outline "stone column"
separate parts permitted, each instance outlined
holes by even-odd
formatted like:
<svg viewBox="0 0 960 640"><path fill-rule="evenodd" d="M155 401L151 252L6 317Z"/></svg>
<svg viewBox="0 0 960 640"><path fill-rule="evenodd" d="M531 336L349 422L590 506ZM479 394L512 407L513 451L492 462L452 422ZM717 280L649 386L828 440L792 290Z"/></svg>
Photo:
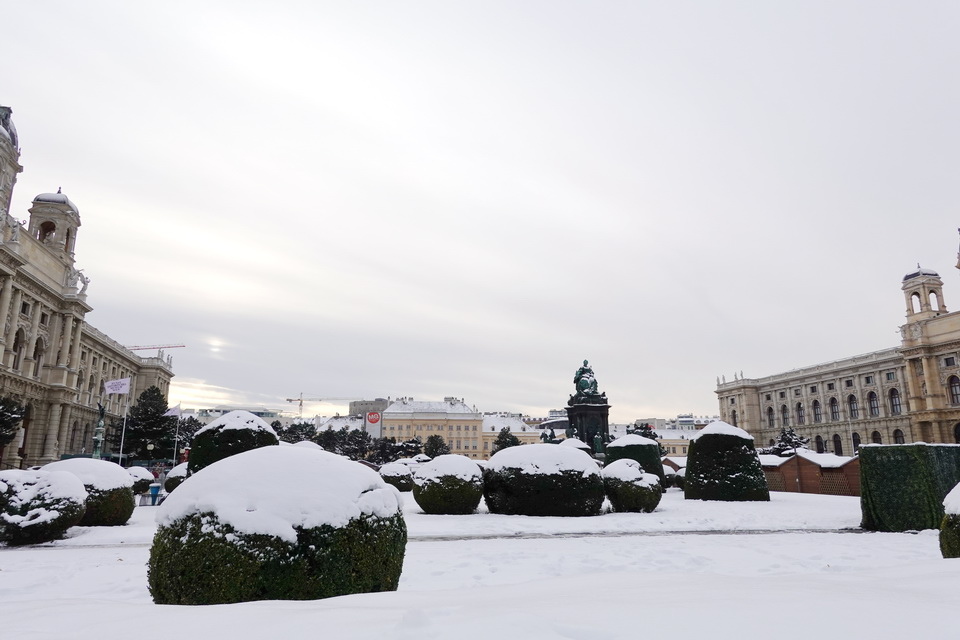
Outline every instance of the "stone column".
<svg viewBox="0 0 960 640"><path fill-rule="evenodd" d="M62 345L60 349L60 353L57 364L59 366L66 366L69 360L74 319L72 314L64 314L62 334Z"/></svg>
<svg viewBox="0 0 960 640"><path fill-rule="evenodd" d="M59 430L62 406L56 403L49 406L48 420L46 427L46 436L44 449L41 456L41 462L45 463L53 461L57 458L56 452L57 446L57 438Z"/></svg>
<svg viewBox="0 0 960 640"><path fill-rule="evenodd" d="M50 332L50 343L49 348L51 353L47 360L48 363L53 366L58 366L60 358L60 343L63 325L63 319L62 314L52 314Z"/></svg>
<svg viewBox="0 0 960 640"><path fill-rule="evenodd" d="M31 305L32 314L29 335L26 344L26 352L24 360L34 361L35 348L39 333L39 327L43 306L39 300L35 300Z"/></svg>
<svg viewBox="0 0 960 640"><path fill-rule="evenodd" d="M926 391L924 397L925 408L929 410L937 409L938 401L941 397L939 390L940 385L936 367L932 357L927 356L921 359L926 387Z"/></svg>
<svg viewBox="0 0 960 640"><path fill-rule="evenodd" d="M59 444L57 454L70 453L66 450L68 445L69 426L72 410L70 404L63 404L59 424L57 439Z"/></svg>
<svg viewBox="0 0 960 640"><path fill-rule="evenodd" d="M13 276L8 276L4 278L2 290L0 293L0 321L4 320L9 309L13 290ZM6 342L6 334L0 336L0 338ZM5 333L0 330L0 334Z"/></svg>
<svg viewBox="0 0 960 640"><path fill-rule="evenodd" d="M8 327L5 341L6 347L4 362L8 367L12 365L12 350L18 325L18 320L22 297L22 290L16 289L13 294L13 299L9 307L10 321L10 326Z"/></svg>
<svg viewBox="0 0 960 640"><path fill-rule="evenodd" d="M77 321L74 328L74 336L72 340L72 345L69 363L68 362L68 367L72 369L79 369L79 364L81 344L81 339L82 321Z"/></svg>

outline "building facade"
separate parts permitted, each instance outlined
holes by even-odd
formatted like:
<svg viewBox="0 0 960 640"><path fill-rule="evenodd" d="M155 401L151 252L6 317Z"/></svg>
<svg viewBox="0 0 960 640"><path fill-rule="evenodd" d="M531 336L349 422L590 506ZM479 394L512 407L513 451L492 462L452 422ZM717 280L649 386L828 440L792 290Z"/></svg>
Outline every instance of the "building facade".
<svg viewBox="0 0 960 640"><path fill-rule="evenodd" d="M441 435L453 454L459 454L474 458L479 458L482 451L482 438L483 416L476 408L468 407L461 398L447 397L442 402L432 401L417 401L411 398L400 398L390 404L381 414L381 436L387 438L394 438L399 442L419 436L424 443L432 435Z"/></svg>
<svg viewBox="0 0 960 640"><path fill-rule="evenodd" d="M0 330L0 396L12 396L27 408L14 442L0 449L0 469L29 467L58 459L65 454L90 453L98 414L98 402L105 406L107 422L121 419L127 400L134 401L141 392L154 384L167 396L173 372L171 358L142 358L85 322L84 317L92 308L87 301L88 278L74 266L80 217L78 208L62 192L39 194L32 202L26 229L10 212L13 188L22 169L19 163L20 146L9 108L0 106L0 319L4 320ZM131 396L102 394L104 381L131 378Z"/></svg>
<svg viewBox="0 0 960 640"><path fill-rule="evenodd" d="M809 446L817 451L848 455L856 452L862 443L906 443L918 441L936 443L960 443L960 313L948 313L943 296L943 282L935 271L919 268L903 277L901 288L906 302L906 323L900 327L901 344L888 349L756 379L737 377L731 382L718 382L717 392L721 419L748 431L760 446L772 443L783 427L791 427L811 441Z"/></svg>

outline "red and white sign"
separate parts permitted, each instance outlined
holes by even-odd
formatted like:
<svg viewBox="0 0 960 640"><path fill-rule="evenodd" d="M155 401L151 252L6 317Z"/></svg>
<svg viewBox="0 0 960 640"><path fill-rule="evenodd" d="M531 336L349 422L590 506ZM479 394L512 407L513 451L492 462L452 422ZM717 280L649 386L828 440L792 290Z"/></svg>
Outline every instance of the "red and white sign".
<svg viewBox="0 0 960 640"><path fill-rule="evenodd" d="M369 424L377 424L381 418L381 414L378 412L368 412L366 417Z"/></svg>

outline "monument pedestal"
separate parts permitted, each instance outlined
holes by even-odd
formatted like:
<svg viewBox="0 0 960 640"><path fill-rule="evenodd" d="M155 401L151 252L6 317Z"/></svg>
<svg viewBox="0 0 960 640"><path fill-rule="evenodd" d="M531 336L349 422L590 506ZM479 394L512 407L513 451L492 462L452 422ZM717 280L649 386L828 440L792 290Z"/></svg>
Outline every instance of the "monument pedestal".
<svg viewBox="0 0 960 640"><path fill-rule="evenodd" d="M605 403L601 404L587 403L576 403L569 405L566 409L569 423L569 427L573 429L575 436L590 446L594 455L603 453L605 445L609 440L609 425L608 420L610 405ZM599 435L599 442L596 440Z"/></svg>

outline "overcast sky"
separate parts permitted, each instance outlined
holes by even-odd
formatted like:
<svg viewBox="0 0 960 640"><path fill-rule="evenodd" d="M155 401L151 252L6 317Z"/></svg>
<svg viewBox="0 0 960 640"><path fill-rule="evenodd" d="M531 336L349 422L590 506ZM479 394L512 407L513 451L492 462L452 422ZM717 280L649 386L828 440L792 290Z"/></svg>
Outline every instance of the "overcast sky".
<svg viewBox="0 0 960 640"><path fill-rule="evenodd" d="M62 188L81 210L76 262L90 278L88 322L126 345L176 343L171 404L202 408L227 403L295 409L285 398L461 397L482 411L520 411L537 416L565 405L576 369L588 357L616 421L717 412L716 377L742 371L751 378L898 345L905 309L900 279L919 262L944 276L946 307L960 309L956 261L960 164L960 5L956 2L358 2L89 2L8 2L0 46L0 104L12 107L23 155L11 213L25 220L33 196ZM305 405L305 414L345 412L342 402Z"/></svg>

